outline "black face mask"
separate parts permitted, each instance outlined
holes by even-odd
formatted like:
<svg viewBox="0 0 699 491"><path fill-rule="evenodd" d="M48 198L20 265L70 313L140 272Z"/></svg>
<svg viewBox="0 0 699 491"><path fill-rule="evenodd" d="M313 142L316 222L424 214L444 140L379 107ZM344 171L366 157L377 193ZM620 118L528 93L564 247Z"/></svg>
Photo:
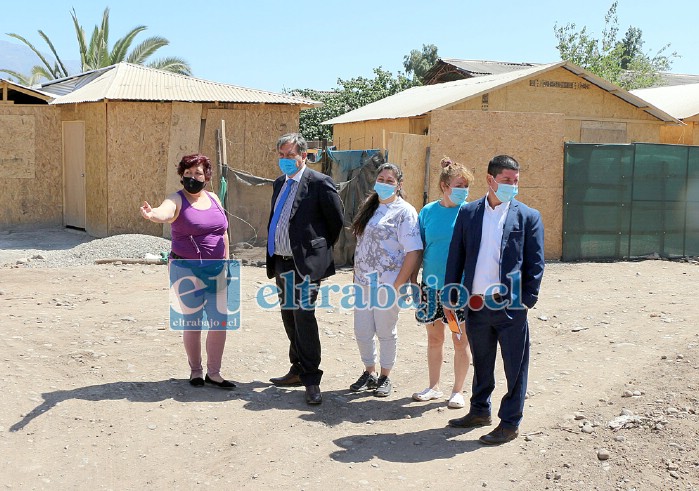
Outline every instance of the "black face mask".
<svg viewBox="0 0 699 491"><path fill-rule="evenodd" d="M191 194L197 194L205 187L206 183L205 181L200 181L194 178L190 177L184 177L180 180L186 191Z"/></svg>

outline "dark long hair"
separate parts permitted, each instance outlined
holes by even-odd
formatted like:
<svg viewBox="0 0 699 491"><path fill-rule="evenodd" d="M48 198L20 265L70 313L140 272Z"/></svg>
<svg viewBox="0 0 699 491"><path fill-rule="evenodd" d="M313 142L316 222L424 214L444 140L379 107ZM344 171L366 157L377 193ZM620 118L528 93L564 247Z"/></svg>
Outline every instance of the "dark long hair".
<svg viewBox="0 0 699 491"><path fill-rule="evenodd" d="M366 199L360 206L351 226L351 231L355 237L362 235L368 222L374 214L380 203L378 195L373 189L372 191ZM403 175L400 169L395 165L391 163L383 163L377 170L377 177L383 170L388 170L392 171L399 185L403 180ZM403 195L400 188L397 192L398 197Z"/></svg>

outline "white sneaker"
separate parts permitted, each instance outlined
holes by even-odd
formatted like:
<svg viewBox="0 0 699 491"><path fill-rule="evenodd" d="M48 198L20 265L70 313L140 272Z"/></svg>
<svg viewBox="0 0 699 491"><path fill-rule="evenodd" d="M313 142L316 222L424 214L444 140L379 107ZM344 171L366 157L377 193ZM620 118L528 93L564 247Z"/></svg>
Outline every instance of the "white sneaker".
<svg viewBox="0 0 699 491"><path fill-rule="evenodd" d="M451 397L449 398L448 405L449 408L459 409L465 407L465 401L462 393L456 392L451 394Z"/></svg>
<svg viewBox="0 0 699 491"><path fill-rule="evenodd" d="M414 393L412 396L413 399L417 401L429 401L434 399L438 399L443 397L443 393L441 391L435 390L431 388L427 388L422 391L418 393Z"/></svg>

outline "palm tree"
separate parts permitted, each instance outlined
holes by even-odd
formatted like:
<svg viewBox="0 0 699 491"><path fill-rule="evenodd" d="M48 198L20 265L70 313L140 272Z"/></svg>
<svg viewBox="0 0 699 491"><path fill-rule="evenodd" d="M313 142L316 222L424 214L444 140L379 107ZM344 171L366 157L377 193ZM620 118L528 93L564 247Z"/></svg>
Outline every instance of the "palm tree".
<svg viewBox="0 0 699 491"><path fill-rule="evenodd" d="M52 68L48 60L30 42L20 35L13 33L8 33L9 36L19 40L29 47L41 60L44 66L37 65L32 68L31 74L27 76L11 70L5 69L0 69L0 72L5 72L16 78L22 84L28 86L34 85L39 79L44 78L51 80L68 76L68 72L57 53L52 43L46 34L42 30L38 30L39 34L49 47L56 59Z"/></svg>
<svg viewBox="0 0 699 491"><path fill-rule="evenodd" d="M185 75L191 75L191 68L187 62L177 57L170 57L159 59L146 63L147 59L159 49L169 44L168 40L159 36L149 37L129 51L136 36L148 28L142 25L135 27L124 36L116 41L110 51L108 42L109 34L109 7L104 10L101 24L94 27L88 44L84 28L79 23L75 9L71 11L75 31L78 43L82 72L88 71L113 65L122 62L134 63ZM20 41L30 48L39 58L43 64L34 66L29 76L24 75L8 69L0 69L0 72L4 72L16 78L21 83L25 85L33 85L41 78L52 80L69 76L68 71L60 58L48 36L42 30L38 30L40 37L45 41L56 60L51 64L33 44L23 37L12 32L7 35Z"/></svg>

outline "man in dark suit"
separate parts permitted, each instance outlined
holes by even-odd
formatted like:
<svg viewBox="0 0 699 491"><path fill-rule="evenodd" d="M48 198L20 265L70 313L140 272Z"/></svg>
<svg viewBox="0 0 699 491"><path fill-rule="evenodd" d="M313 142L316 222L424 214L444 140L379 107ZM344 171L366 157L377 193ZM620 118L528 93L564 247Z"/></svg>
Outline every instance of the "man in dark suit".
<svg viewBox="0 0 699 491"><path fill-rule="evenodd" d="M501 155L490 160L486 177L489 189L485 197L461 207L456 220L448 257L445 285L462 286L444 289L453 306L464 306L467 314L466 331L473 355L474 377L469 412L465 417L449 420L450 427L469 428L491 424L491 394L495 387L494 369L498 343L500 347L507 384L507 393L502 399L498 415L500 423L493 431L481 437L480 441L485 444L500 444L516 439L522 416L527 385L529 357L529 337L527 312L537 301L544 268L544 230L539 212L514 199L518 191L519 165L511 156Z"/></svg>
<svg viewBox="0 0 699 491"><path fill-rule="evenodd" d="M315 307L320 280L334 274L333 247L339 236L343 225L343 209L336 187L331 178L306 166L307 142L299 133L291 133L282 136L277 143L280 168L284 174L274 181L269 225L266 264L268 278L275 278L279 291L282 320L290 342L289 355L291 366L286 375L269 379L277 386L294 386L303 384L306 388L306 403L311 404L321 404L322 398L319 385L323 373L320 369L321 349Z"/></svg>

